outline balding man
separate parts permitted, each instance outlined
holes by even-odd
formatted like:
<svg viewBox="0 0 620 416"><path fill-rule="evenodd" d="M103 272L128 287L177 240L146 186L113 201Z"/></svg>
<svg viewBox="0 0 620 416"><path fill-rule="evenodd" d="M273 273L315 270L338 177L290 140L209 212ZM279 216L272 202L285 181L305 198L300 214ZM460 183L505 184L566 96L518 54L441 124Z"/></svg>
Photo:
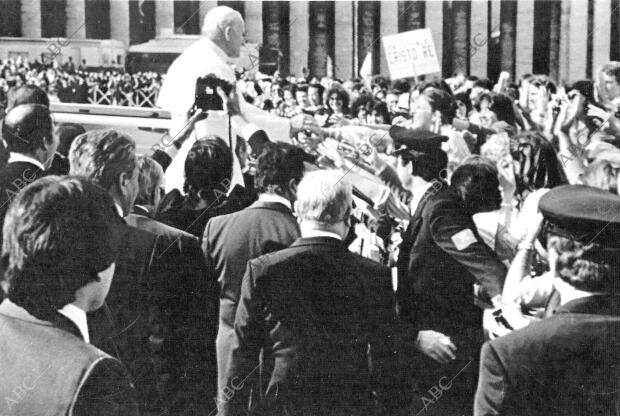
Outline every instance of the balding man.
<svg viewBox="0 0 620 416"><path fill-rule="evenodd" d="M407 396L398 391L403 385L398 382L394 338L398 332L389 269L349 251L343 241L351 226L352 186L342 180L342 174L335 171L315 171L306 175L299 184L295 206L302 236L289 248L259 257L248 262L236 314L226 375L227 383L220 391L218 403L220 415L243 415L252 382L259 373L259 353L263 350L265 368L262 372L268 384L261 391L265 392L256 414L360 415L377 414L397 414L399 409L405 412ZM371 350L373 372L369 371L369 350Z"/></svg>
<svg viewBox="0 0 620 416"><path fill-rule="evenodd" d="M7 113L2 126L2 136L7 146L9 157L7 165L0 169L0 222L4 219L9 203L20 190L37 179L46 175L45 171L50 167L57 147L58 141L53 134L52 122L49 110L46 106L35 104L22 104L13 108Z"/></svg>
<svg viewBox="0 0 620 416"><path fill-rule="evenodd" d="M202 39L192 45L172 63L169 69L159 95L157 105L172 112L172 125L169 135L174 136L187 123L188 114L194 102L196 79L211 74L233 85L237 84L234 69L229 65L240 56L240 51L244 41L245 24L240 13L226 6L219 6L212 9L206 14L202 30ZM242 135L248 141L256 127L251 132L247 126L248 121L266 131L270 138L278 140L288 140L291 134L302 129L314 127L313 118L301 115L290 120L274 116L247 103L239 96L241 114L235 121L240 131L247 127Z"/></svg>

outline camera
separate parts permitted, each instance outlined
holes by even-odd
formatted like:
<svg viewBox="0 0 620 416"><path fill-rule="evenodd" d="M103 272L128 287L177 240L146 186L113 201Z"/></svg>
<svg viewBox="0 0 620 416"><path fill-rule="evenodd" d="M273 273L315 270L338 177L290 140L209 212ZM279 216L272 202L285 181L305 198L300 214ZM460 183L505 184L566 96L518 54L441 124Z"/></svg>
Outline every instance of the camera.
<svg viewBox="0 0 620 416"><path fill-rule="evenodd" d="M197 78L195 86L195 99L193 108L202 110L205 112L209 110L223 110L223 104L221 98L217 92L217 88L221 87L227 96L233 89L233 85L219 78L213 74L209 74L204 77Z"/></svg>

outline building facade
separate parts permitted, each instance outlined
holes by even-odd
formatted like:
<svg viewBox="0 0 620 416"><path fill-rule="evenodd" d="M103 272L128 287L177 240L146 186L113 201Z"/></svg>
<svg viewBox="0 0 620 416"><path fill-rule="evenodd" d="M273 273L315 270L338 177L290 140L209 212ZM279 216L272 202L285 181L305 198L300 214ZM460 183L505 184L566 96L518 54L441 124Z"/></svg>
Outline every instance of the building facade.
<svg viewBox="0 0 620 416"><path fill-rule="evenodd" d="M620 60L620 0L541 0L407 1L220 1L198 0L189 1L143 0L3 0L0 16L0 36L84 38L122 40L127 46L145 42L159 35L172 34L199 34L204 15L216 5L227 5L239 11L245 17L247 41L265 44L282 52L281 72L301 75L303 67L317 75L334 75L340 78L355 77L366 57L371 61L373 73L389 74L382 49L381 36L427 27L431 29L444 77L459 71L493 78L504 69L517 78L527 73L547 73L559 81L571 81L592 76L598 66L609 60Z"/></svg>

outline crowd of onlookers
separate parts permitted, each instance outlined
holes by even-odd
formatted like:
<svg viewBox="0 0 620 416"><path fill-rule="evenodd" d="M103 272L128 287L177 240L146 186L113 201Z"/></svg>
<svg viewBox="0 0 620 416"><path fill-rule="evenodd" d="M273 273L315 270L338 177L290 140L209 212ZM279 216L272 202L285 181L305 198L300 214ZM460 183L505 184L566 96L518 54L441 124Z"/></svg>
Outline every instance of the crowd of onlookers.
<svg viewBox="0 0 620 416"><path fill-rule="evenodd" d="M11 383L45 370L41 388L50 394L36 394L11 406L23 406L22 414L41 414L53 401L78 414L245 414L365 415L370 414L610 414L620 403L619 351L620 205L620 62L611 62L600 69L595 80L583 79L561 86L545 75L533 74L514 81L503 71L497 80L460 75L450 78L391 81L383 76L343 81L327 77L240 76L236 88L247 102L283 118L307 113L316 123L294 131L289 143L273 143L262 129L237 139L235 149L213 134L196 140L183 163L183 188L164 193L165 176L179 150L191 138L191 128L151 154L137 155L133 139L113 129L87 132L78 124L53 125L48 104L73 90L70 100L84 100L84 89L95 85L102 91L124 94L159 88L160 75L93 72L69 62L60 69L13 60L0 63L7 109L1 130L5 150L0 158L0 214L5 217L0 265L4 301L0 305L0 393L12 392ZM231 116L242 113L234 98L224 106ZM234 184L234 169L241 169L244 185ZM26 348L27 361L17 359ZM189 124L201 121L198 112Z"/></svg>
<svg viewBox="0 0 620 416"><path fill-rule="evenodd" d="M118 68L89 67L84 59L78 65L71 57L62 65L55 60L31 61L19 57L0 60L0 106L4 109L6 105L7 94L10 88L25 85L35 85L48 93L51 102L56 102L111 105L153 107L162 81L162 76L154 72L138 72L130 74Z"/></svg>

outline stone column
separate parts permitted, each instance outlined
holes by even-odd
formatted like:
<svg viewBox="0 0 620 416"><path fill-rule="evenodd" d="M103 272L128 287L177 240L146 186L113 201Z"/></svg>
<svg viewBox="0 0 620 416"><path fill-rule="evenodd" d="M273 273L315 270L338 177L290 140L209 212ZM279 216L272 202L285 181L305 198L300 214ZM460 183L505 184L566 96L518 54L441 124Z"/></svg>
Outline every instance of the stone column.
<svg viewBox="0 0 620 416"><path fill-rule="evenodd" d="M398 2L391 0L381 2L380 17L380 31L381 39L382 37L398 33L399 14L398 11ZM380 66L378 72L385 76L389 75L389 71L383 45L382 39L376 40L380 47Z"/></svg>
<svg viewBox="0 0 620 416"><path fill-rule="evenodd" d="M307 1L290 2L289 21L290 45L290 71L292 75L301 76L303 68L308 68L309 36L309 5Z"/></svg>
<svg viewBox="0 0 620 416"><path fill-rule="evenodd" d="M515 80L519 80L521 76L528 73L532 73L533 67L533 53L534 31L534 2L526 1L517 3L516 42Z"/></svg>
<svg viewBox="0 0 620 416"><path fill-rule="evenodd" d="M110 18L111 38L124 42L125 46L128 47L130 35L129 30L129 0L114 0L110 2Z"/></svg>
<svg viewBox="0 0 620 416"><path fill-rule="evenodd" d="M86 29L85 0L67 0L66 7L66 37L73 39L82 39L86 37Z"/></svg>
<svg viewBox="0 0 620 416"><path fill-rule="evenodd" d="M592 64L593 78L595 75L599 67L610 60L610 51L611 41L610 37L611 29L611 17L609 12L611 9L611 0L594 0L594 12L593 31L591 36L593 36L593 60ZM615 41L619 41L617 38Z"/></svg>
<svg viewBox="0 0 620 416"><path fill-rule="evenodd" d="M21 18L22 36L28 38L39 38L42 36L41 17L41 0L21 0Z"/></svg>
<svg viewBox="0 0 620 416"><path fill-rule="evenodd" d="M427 1L425 9L426 13L425 17L426 27L431 29L433 39L437 55L438 62L441 68L443 60L443 3L439 1Z"/></svg>
<svg viewBox="0 0 620 416"><path fill-rule="evenodd" d="M342 2L338 1L334 3L335 11L335 25L334 29L335 47L335 63L334 68L336 77L345 79L353 77L357 72L353 70L354 60L354 49L356 41L356 37L354 36L353 15L354 3L344 1Z"/></svg>
<svg viewBox="0 0 620 416"><path fill-rule="evenodd" d="M173 1L169 0L164 0L162 1L156 1L155 4L156 32L157 36L167 35L171 35L174 31L174 5Z"/></svg>
<svg viewBox="0 0 620 416"><path fill-rule="evenodd" d="M470 47L469 51L470 65L470 74L482 77L486 77L487 73L488 45L490 35L488 32L488 7L486 2L480 1L475 1L471 3L470 30Z"/></svg>

